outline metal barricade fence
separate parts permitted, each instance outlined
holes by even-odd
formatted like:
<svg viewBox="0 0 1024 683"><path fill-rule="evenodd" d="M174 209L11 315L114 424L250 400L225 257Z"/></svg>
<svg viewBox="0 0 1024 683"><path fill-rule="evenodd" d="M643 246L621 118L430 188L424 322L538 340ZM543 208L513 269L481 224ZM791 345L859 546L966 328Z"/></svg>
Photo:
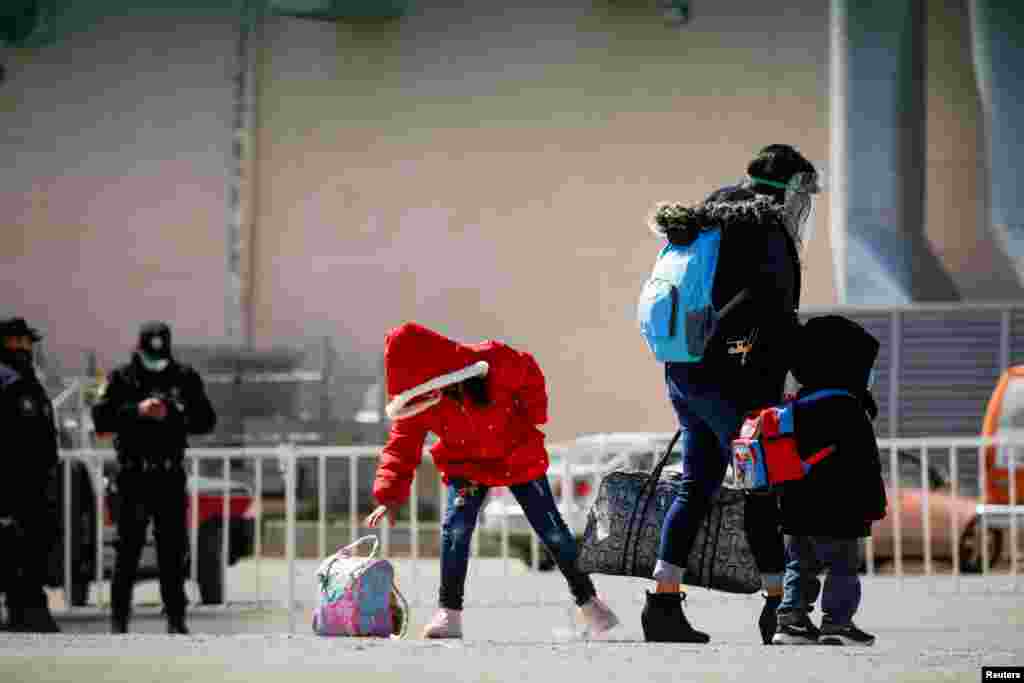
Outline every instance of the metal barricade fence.
<svg viewBox="0 0 1024 683"><path fill-rule="evenodd" d="M286 445L274 448L194 448L186 452L188 480L189 593L195 606L199 580L220 575L223 585L216 605L199 605L200 611L275 606L287 608L293 631L295 607L310 602L298 599L297 564L304 562L305 572L337 548L363 534L362 518L374 503L360 487L359 462L367 458L374 465L381 447L297 447ZM989 578L999 573L1004 589L1019 591L1020 532L1024 525L1024 506L1019 505L1015 472L1024 449L1024 437L879 439L889 502L887 518L875 524L873 536L865 541L865 573L880 574L883 566L901 580L913 570L938 582L936 568L948 567L953 591L960 592L960 574L970 571ZM552 466L548 472L567 523L581 534L586 514L605 470L629 464L621 456L628 451L653 453L669 434L604 434L583 437L567 444L551 444ZM108 608L103 582L111 575L111 535L104 469L114 461L114 452L103 448L62 451L63 585L67 597L83 578L74 574L72 531L82 519L72 520L72 470L74 462L82 465L97 502L90 513L96 540L89 580L97 585L94 608ZM422 552L422 539L441 534L438 523L421 520L421 488L413 484L407 519L393 528L386 522L379 531L382 555L402 563L402 588L414 606L434 601L422 597L421 583L436 588L436 576L424 582L420 560L437 554ZM502 600L483 601L477 604L528 605L564 603L564 585L550 601L542 595L511 597L509 585L514 504L507 490L493 490L488 501L505 502L493 509L498 533L496 559L501 560ZM315 556L299 555L297 546L298 468L312 462L316 476ZM266 555L265 474L268 470L283 479L283 558ZM252 559L245 562L253 571L244 592L231 585L229 567L240 552L233 545L232 520L240 517L252 526ZM1008 503L988 502L986 460L979 455L989 446L1005 449L1008 473ZM348 531L347 539L340 539L327 518L332 491L343 504ZM343 461L347 490L331 486L329 463ZM969 468L977 468L979 491L965 491L959 481ZM535 571L541 563L536 535L528 532L529 563ZM438 479L436 511L443 521L447 492ZM232 480L233 463L252 473L250 483ZM481 558L483 530L477 528L472 547L473 557ZM205 463L212 462L220 477L200 477ZM406 552L396 554L392 536L400 533ZM215 554L219 567L213 573L204 552ZM515 517L517 535L524 531L521 517ZM67 599L67 610L83 609ZM207 515L212 526L201 524L201 514ZM1008 546L1007 562L1002 562L1002 547ZM301 591L312 598L312 584ZM267 577L263 564L272 567Z"/></svg>

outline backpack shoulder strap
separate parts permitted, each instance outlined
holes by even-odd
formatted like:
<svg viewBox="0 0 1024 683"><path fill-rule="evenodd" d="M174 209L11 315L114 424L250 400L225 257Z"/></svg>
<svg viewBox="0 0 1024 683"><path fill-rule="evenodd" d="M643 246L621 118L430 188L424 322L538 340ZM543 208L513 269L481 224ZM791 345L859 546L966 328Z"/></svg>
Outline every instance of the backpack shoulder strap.
<svg viewBox="0 0 1024 683"><path fill-rule="evenodd" d="M826 398L844 396L855 399L857 398L851 393L847 391L838 389L823 389L812 393L797 399L794 403L797 405L802 405Z"/></svg>

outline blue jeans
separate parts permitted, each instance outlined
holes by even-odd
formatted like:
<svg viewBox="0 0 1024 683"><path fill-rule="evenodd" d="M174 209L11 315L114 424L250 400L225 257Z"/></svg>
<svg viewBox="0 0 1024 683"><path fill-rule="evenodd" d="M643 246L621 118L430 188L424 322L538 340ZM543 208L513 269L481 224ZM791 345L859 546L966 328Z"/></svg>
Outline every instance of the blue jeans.
<svg viewBox="0 0 1024 683"><path fill-rule="evenodd" d="M471 542L479 511L488 491L488 487L463 480L452 479L447 486L447 508L442 527L441 562L441 579L439 601L440 607L456 610L462 609ZM577 605L583 605L597 593L589 576L579 572L576 565L578 551L576 538L566 525L558 510L547 477L541 477L533 481L509 487L531 525L565 577Z"/></svg>
<svg viewBox="0 0 1024 683"><path fill-rule="evenodd" d="M767 390L752 386L737 390L737 397L726 395L718 385L709 382L703 368L696 369L686 364L666 363L665 378L669 396L682 430L681 443L683 477L678 495L667 513L662 530L654 578L660 581L681 582L690 552L699 529L709 511L711 498L721 486L731 455L731 442L737 435L746 412L762 400L758 396L781 394L781 386ZM779 590L784 559L775 498L768 494L747 497L745 520L746 533L765 587L773 592Z"/></svg>
<svg viewBox="0 0 1024 683"><path fill-rule="evenodd" d="M820 592L823 622L842 626L850 623L860 603L861 589L858 571L860 560L859 539L843 539L815 536L799 536L785 535L785 545L787 562L784 580L784 597L778 609L779 623L795 623L811 612ZM818 575L827 570L823 591Z"/></svg>
<svg viewBox="0 0 1024 683"><path fill-rule="evenodd" d="M667 363L665 369L669 398L676 413L681 430L682 480L679 492L668 512L663 527L654 577L660 581L680 582L697 533L709 510L711 498L721 485L726 471L729 449L742 421L742 414L732 402L725 399L718 388L712 385L702 385L693 381L688 365Z"/></svg>

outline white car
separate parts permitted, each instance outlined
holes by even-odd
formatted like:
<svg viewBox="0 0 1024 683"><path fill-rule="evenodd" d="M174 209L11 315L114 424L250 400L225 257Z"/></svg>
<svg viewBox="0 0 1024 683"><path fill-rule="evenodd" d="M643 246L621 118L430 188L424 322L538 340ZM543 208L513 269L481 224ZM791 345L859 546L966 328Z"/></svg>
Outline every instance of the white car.
<svg viewBox="0 0 1024 683"><path fill-rule="evenodd" d="M562 515L570 529L579 537L585 530L588 512L595 499L601 478L607 473L615 470L650 471L655 463L655 455L662 456L672 438L672 433L621 432L617 433L585 435L572 441L549 444L550 463L547 475ZM532 564L531 539L532 529L522 509L507 487L494 487L481 511L479 525L482 532L500 537L507 525L511 551L528 564ZM555 565L542 547L538 567L543 570L551 569ZM678 454L680 450L677 442L667 469L679 469ZM564 487L562 482L567 479L572 482L572 487Z"/></svg>

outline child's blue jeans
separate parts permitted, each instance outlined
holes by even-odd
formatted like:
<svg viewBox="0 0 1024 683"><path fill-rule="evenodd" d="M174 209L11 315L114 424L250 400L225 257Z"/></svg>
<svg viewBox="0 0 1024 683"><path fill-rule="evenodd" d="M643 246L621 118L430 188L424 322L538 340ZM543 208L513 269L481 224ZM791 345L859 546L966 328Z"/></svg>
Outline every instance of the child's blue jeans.
<svg viewBox="0 0 1024 683"><path fill-rule="evenodd" d="M820 591L823 622L840 626L849 624L859 605L861 598L861 588L858 573L860 562L859 541L855 538L850 539L815 536L801 536L785 535L786 567L784 578L784 597L778 609L779 624L796 623L812 611ZM827 572L823 587L818 577L823 571Z"/></svg>
<svg viewBox="0 0 1024 683"><path fill-rule="evenodd" d="M447 486L447 508L442 526L441 563L441 577L439 603L441 607L456 610L462 609L471 543L479 511L489 487L453 478ZM531 525L565 577L577 605L581 606L597 593L589 576L579 572L576 566L578 551L576 538L566 525L557 507L547 477L541 477L533 481L509 487Z"/></svg>

